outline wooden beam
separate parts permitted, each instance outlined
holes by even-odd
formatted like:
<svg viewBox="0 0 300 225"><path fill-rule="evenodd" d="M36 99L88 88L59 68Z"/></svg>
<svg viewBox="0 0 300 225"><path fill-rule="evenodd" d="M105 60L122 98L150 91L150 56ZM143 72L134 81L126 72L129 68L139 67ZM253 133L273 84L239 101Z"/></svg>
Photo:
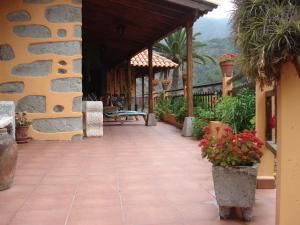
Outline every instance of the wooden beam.
<svg viewBox="0 0 300 225"><path fill-rule="evenodd" d="M127 84L128 91L127 95L128 101L128 110L131 110L131 82L132 84L131 79L131 66L130 61L129 59L128 66L128 71L127 69L128 75L127 77L128 81L127 79L128 83L127 82L128 86Z"/></svg>
<svg viewBox="0 0 300 225"><path fill-rule="evenodd" d="M148 92L148 113L152 113L154 112L153 95L153 87L152 83L153 79L153 61L152 63L153 55L153 47L152 45L148 47L148 64L149 72L148 87L149 91Z"/></svg>
<svg viewBox="0 0 300 225"><path fill-rule="evenodd" d="M192 48L192 38L193 32L192 28L193 24L192 21L188 21L186 25L186 35L187 55L187 99L187 105L186 103L187 115L188 117L192 117L193 115L193 67Z"/></svg>

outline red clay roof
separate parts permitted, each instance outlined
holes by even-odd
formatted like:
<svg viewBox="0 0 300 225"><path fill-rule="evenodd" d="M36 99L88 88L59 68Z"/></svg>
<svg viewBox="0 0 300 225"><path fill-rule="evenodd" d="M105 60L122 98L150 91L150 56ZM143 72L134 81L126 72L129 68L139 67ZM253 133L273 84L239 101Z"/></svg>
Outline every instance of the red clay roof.
<svg viewBox="0 0 300 225"><path fill-rule="evenodd" d="M178 65L171 60L157 54L153 52L153 67L160 68L176 68ZM148 50L144 50L144 51L134 56L131 60L131 65L135 67L148 67Z"/></svg>

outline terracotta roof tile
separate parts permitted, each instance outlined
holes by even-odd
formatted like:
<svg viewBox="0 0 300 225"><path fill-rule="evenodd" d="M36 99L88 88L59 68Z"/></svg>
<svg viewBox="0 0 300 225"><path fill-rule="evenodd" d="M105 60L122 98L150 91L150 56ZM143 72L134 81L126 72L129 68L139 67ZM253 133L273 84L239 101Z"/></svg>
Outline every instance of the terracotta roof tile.
<svg viewBox="0 0 300 225"><path fill-rule="evenodd" d="M171 60L159 55L158 54L153 52L153 67L170 68L176 68L178 65ZM135 67L147 67L148 65L148 50L144 50L144 51L134 56L131 60L131 65Z"/></svg>

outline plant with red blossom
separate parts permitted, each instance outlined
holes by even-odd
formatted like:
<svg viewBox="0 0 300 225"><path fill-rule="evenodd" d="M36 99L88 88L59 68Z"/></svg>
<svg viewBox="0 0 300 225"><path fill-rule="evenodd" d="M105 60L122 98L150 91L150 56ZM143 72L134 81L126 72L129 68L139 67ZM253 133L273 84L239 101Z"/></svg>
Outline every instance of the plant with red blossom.
<svg viewBox="0 0 300 225"><path fill-rule="evenodd" d="M234 61L237 57L237 55L230 53L224 53L224 54L220 56L219 61L219 63L230 61Z"/></svg>
<svg viewBox="0 0 300 225"><path fill-rule="evenodd" d="M261 149L263 142L257 138L254 131L246 131L237 134L233 134L230 128L225 128L225 133L220 137L222 138L217 139L210 135L210 131L208 127L205 127L204 130L205 134L202 140L201 139L199 145L202 149L202 157L207 159L215 166L229 167L240 166L251 166L255 164L260 162L260 158L263 156ZM218 133L220 130L216 128Z"/></svg>

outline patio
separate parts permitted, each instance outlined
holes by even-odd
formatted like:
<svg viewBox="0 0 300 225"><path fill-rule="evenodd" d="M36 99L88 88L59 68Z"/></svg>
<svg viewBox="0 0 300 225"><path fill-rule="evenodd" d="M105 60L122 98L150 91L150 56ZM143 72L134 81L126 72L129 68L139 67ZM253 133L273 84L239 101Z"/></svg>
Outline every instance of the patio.
<svg viewBox="0 0 300 225"><path fill-rule="evenodd" d="M124 126L115 125L105 126L105 136L101 138L91 138L78 142L52 142L34 141L20 147L18 166L16 173L15 185L9 190L0 192L0 225L89 225L215 225L236 225L245 223L232 221L219 221L217 207L214 198L210 164L201 158L200 150L194 140L180 136L180 130L160 122L157 127L146 127L140 124L131 123ZM257 198L253 222L246 224L275 225L275 190L257 190Z"/></svg>

